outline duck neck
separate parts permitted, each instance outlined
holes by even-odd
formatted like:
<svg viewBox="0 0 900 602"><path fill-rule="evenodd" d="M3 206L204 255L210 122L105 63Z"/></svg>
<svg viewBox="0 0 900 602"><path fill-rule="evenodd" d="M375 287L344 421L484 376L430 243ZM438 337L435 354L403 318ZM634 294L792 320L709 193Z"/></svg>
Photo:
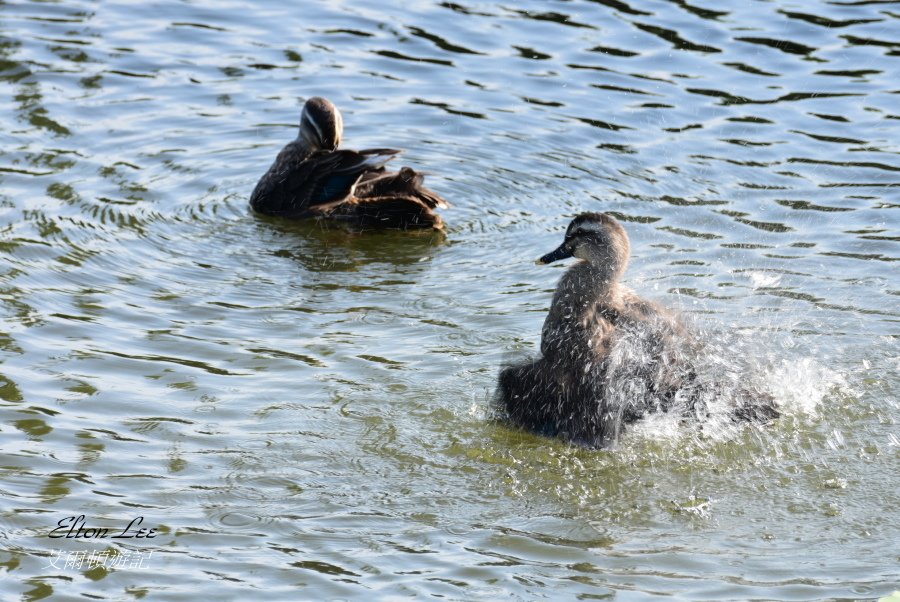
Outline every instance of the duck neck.
<svg viewBox="0 0 900 602"><path fill-rule="evenodd" d="M559 310L566 316L581 316L587 310L591 309L597 304L613 305L620 299L621 293L618 283L619 274L615 267L607 262L603 264L582 260L570 268L563 276L559 283L554 301L554 311L559 305Z"/></svg>
<svg viewBox="0 0 900 602"><path fill-rule="evenodd" d="M301 136L298 137L286 145L280 152L276 160L276 164L283 165L292 165L297 164L309 157L317 149L311 148L307 141Z"/></svg>
<svg viewBox="0 0 900 602"><path fill-rule="evenodd" d="M295 138L294 143L302 146L310 152L310 153L320 148L319 144L314 132L311 131L301 125L296 138Z"/></svg>

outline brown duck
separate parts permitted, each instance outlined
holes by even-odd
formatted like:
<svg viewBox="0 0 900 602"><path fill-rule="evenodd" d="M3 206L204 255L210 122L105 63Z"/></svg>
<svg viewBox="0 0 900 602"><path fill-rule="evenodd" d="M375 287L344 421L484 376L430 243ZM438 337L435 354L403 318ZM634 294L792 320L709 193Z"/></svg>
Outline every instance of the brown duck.
<svg viewBox="0 0 900 602"><path fill-rule="evenodd" d="M382 227L403 229L416 228L442 229L444 224L434 208L449 206L442 198L422 185L423 175L405 166L398 172L386 172L384 165L401 151L384 148L357 151L338 148L343 131L342 116L335 106L325 98L313 97L306 102L301 114L298 136L282 149L271 166L258 182L250 198L251 207L259 213L290 218L318 217L339 220L364 228Z"/></svg>
<svg viewBox="0 0 900 602"><path fill-rule="evenodd" d="M575 256L580 259L560 279L542 330L541 357L501 369L496 397L511 422L540 434L561 437L585 446L604 447L613 443L625 426L651 412L679 411L686 417L703 415L703 388L692 366L699 347L673 314L619 284L628 263L630 244L625 230L614 217L601 213L581 213L568 227L563 244L537 261L544 264ZM730 413L733 420L769 420L779 415L770 396L738 391Z"/></svg>

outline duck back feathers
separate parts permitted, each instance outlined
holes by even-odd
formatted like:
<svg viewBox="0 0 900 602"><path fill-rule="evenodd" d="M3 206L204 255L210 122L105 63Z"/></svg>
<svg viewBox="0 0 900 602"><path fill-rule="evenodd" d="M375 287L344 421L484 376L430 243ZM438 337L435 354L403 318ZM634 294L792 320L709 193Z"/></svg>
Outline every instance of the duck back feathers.
<svg viewBox="0 0 900 602"><path fill-rule="evenodd" d="M292 147L293 143L281 152L272 166L260 180L251 195L250 204L254 210L263 214L294 218L308 217L319 214L326 209L351 199L358 181L365 175L384 172L384 164L401 151L389 149L318 151L307 153Z"/></svg>

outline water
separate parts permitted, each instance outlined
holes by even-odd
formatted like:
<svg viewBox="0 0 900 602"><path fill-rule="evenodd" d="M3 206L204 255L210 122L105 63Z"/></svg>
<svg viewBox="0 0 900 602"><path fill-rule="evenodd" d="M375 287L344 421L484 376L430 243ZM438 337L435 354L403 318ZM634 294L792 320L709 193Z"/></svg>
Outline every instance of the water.
<svg viewBox="0 0 900 602"><path fill-rule="evenodd" d="M409 2L188 2L67 2L0 3L0 300L0 425L4 458L0 467L0 586L4 599L317 599L425 596L453 599L619 598L770 599L876 598L899 588L898 279L900 3L875 1L702 3L697 1ZM630 431L613 451L587 451L508 429L491 418L490 398L498 366L509 356L534 353L551 292L562 267L535 267L533 259L557 246L573 213L606 210L623 220L633 243L628 285L684 312L719 352L723 373L743 361L780 399L785 416L769 428L698 432L658 417ZM427 183L455 205L444 213L448 235L388 233L366 235L260 218L247 210L249 191L296 126L304 98L327 95L344 111L348 147L405 147L404 164L430 172ZM50 539L59 520L82 514L90 526L119 527L140 515L158 536L144 541ZM142 553L143 566L65 566L69 553Z"/></svg>

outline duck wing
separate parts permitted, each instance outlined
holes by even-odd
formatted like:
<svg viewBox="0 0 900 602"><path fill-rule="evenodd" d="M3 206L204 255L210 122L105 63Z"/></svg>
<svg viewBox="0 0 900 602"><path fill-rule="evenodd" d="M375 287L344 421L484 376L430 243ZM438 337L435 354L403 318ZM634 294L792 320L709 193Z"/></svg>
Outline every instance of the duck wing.
<svg viewBox="0 0 900 602"><path fill-rule="evenodd" d="M304 217L320 213L351 198L357 183L365 173L383 171L385 163L400 151L392 149L385 149L318 151L299 159L296 154L286 153L287 147L259 182L251 195L251 206L258 212L289 217Z"/></svg>
<svg viewBox="0 0 900 602"><path fill-rule="evenodd" d="M355 193L359 198L399 196L414 198L432 209L437 207L446 208L450 205L439 195L423 186L424 175L408 167L402 167L399 172L389 172L364 178L360 182Z"/></svg>
<svg viewBox="0 0 900 602"><path fill-rule="evenodd" d="M327 206L320 206L313 208L323 216L349 222L361 228L394 228L398 229L431 228L437 230L444 229L441 217L432 211L431 207L415 197L403 195L393 195L395 196L355 197L347 201Z"/></svg>

